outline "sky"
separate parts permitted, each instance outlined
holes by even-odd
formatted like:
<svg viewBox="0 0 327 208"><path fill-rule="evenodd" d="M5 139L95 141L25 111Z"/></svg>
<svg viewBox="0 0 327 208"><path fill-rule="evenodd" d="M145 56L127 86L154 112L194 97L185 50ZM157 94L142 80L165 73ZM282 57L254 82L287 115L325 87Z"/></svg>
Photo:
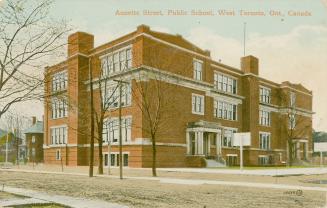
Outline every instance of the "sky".
<svg viewBox="0 0 327 208"><path fill-rule="evenodd" d="M91 0L56 0L49 13L55 18L66 18L76 31L83 31L95 35L95 44L100 45L120 36L135 30L138 25L145 24L150 26L154 30L181 35L201 48L210 50L212 58L225 64L239 68L240 59L243 55L244 24L246 21L246 55L253 55L259 58L259 75L268 79L279 83L288 80L294 83L300 83L309 89L313 91L313 129L320 131L327 131L327 98L326 94L327 86L326 82L327 74L327 0L233 0L222 0L218 1L206 0L167 0L163 1L153 0ZM40 120L43 113L41 103L31 103L16 108L29 116L36 114ZM211 16L199 16L191 15L192 10L197 11L212 11L215 15ZM172 16L168 14L168 10L183 10L187 15ZM216 15L221 10L234 11L234 16L224 16ZM164 15L156 16L143 15L144 10L160 12ZM264 13L266 16L247 16L241 15L241 11L255 13ZM117 11L122 12L139 12L139 16L125 15L116 15ZM310 16L291 16L296 12L301 12ZM273 13L278 15L272 17Z"/></svg>

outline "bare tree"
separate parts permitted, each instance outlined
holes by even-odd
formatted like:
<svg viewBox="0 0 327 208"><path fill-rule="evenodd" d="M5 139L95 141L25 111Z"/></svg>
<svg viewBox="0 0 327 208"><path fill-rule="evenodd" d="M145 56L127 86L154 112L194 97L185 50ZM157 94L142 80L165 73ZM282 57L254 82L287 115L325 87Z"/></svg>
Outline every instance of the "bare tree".
<svg viewBox="0 0 327 208"><path fill-rule="evenodd" d="M30 1L18 0L6 0L0 6L0 118L14 104L20 102L37 99L43 96L42 90L43 80L42 75L43 67L48 58L58 57L57 56L65 43L62 39L68 31L65 21L56 21L50 18L49 10L53 0L34 0Z"/></svg>
<svg viewBox="0 0 327 208"><path fill-rule="evenodd" d="M101 77L98 83L99 83L99 92L100 106L99 110L95 111L95 121L97 128L97 137L96 137L98 144L99 149L98 152L98 172L99 174L103 174L103 149L102 151L103 145L103 134L104 120L109 118L108 114L106 117L106 113L118 97L114 97L115 92L118 91L118 85L116 85L112 93L108 92L108 78L104 77ZM106 129L107 131L110 129ZM109 142L111 141L106 141Z"/></svg>
<svg viewBox="0 0 327 208"><path fill-rule="evenodd" d="M155 44L147 47L146 49L152 54L148 60L148 65L153 67L149 69L148 68L145 77L142 73L137 79L140 81L134 81L133 94L137 102L138 107L142 113L144 121L141 128L145 133L149 135L151 141L152 157L152 176L156 177L157 173L156 169L157 165L157 138L160 136L168 136L170 132L166 131L172 126L173 121L178 115L178 110L175 111L175 115L170 114L175 110L175 103L178 103L178 95L175 94L174 90L177 87L173 84L168 84L167 79L172 77L166 74L167 70L172 69L175 64L177 49L169 48L162 48ZM173 72L176 74L180 74L185 76L183 73L192 67L192 62L189 64L180 66L179 71ZM179 82L176 77L176 82Z"/></svg>
<svg viewBox="0 0 327 208"><path fill-rule="evenodd" d="M292 98L291 94L289 94L293 92L282 92L279 94L281 102L283 106L282 107L284 110L283 114L280 116L281 132L282 134L287 136L286 141L286 148L288 153L287 156L287 162L290 167L294 164L296 157L296 152L300 150L295 144L296 140L304 137L311 133L311 120L309 123L307 118L305 118L297 108L295 104L295 97Z"/></svg>

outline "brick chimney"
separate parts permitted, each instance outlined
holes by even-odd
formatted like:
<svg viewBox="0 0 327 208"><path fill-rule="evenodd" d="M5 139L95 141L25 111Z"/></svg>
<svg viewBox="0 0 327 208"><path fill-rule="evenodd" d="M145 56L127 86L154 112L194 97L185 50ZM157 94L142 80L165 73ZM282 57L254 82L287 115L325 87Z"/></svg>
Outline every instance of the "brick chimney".
<svg viewBox="0 0 327 208"><path fill-rule="evenodd" d="M36 118L34 115L32 118L32 125L36 124L37 119Z"/></svg>
<svg viewBox="0 0 327 208"><path fill-rule="evenodd" d="M257 75L258 75L259 71L259 62L258 58L255 57L251 55L240 58L242 59L241 60L241 70L245 73L251 73Z"/></svg>
<svg viewBox="0 0 327 208"><path fill-rule="evenodd" d="M87 54L88 54L90 50L94 48L94 36L90 34L83 32L77 32L70 35L69 34L68 41L68 57L69 57L78 53Z"/></svg>
<svg viewBox="0 0 327 208"><path fill-rule="evenodd" d="M137 32L138 34L143 33L149 33L150 31L150 27L146 25L142 24L143 25L139 25L137 28Z"/></svg>

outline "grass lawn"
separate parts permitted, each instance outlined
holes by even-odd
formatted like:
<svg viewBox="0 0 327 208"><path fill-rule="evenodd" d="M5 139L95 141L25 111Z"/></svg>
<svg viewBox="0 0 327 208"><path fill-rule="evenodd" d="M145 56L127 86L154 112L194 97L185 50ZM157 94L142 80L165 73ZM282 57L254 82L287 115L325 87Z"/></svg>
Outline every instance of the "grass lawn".
<svg viewBox="0 0 327 208"><path fill-rule="evenodd" d="M3 199L18 198L26 198L26 197L19 195L13 194L6 192L0 191L0 200Z"/></svg>
<svg viewBox="0 0 327 208"><path fill-rule="evenodd" d="M58 204L32 204L30 205L26 204L28 205L24 205L12 206L15 208L69 208L69 207Z"/></svg>
<svg viewBox="0 0 327 208"><path fill-rule="evenodd" d="M247 166L242 168L245 170L256 170L273 169L285 169L302 168L314 168L319 166L266 166L268 167L262 166ZM222 167L217 168L215 167L209 169L240 169L240 167L238 166L232 166L230 167Z"/></svg>

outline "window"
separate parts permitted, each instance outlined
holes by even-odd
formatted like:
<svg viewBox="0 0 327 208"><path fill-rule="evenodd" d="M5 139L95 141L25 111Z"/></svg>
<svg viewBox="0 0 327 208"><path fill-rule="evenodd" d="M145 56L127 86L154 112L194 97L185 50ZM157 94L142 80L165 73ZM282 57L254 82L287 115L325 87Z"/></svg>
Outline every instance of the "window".
<svg viewBox="0 0 327 208"><path fill-rule="evenodd" d="M51 144L67 144L67 127L52 127L51 129L50 127Z"/></svg>
<svg viewBox="0 0 327 208"><path fill-rule="evenodd" d="M118 84L111 84L105 87L107 88L102 91L104 91L103 96L103 100L102 98L104 109L116 108L119 107L119 87L116 85ZM124 107L131 105L131 95L132 91L131 90L131 84L122 84L122 100L121 104L123 108Z"/></svg>
<svg viewBox="0 0 327 208"><path fill-rule="evenodd" d="M32 138L31 142L34 143L35 143L35 136L32 136Z"/></svg>
<svg viewBox="0 0 327 208"><path fill-rule="evenodd" d="M215 117L224 119L229 120L237 120L237 105L222 101L216 100L214 100L214 115Z"/></svg>
<svg viewBox="0 0 327 208"><path fill-rule="evenodd" d="M102 57L101 58L101 63L102 75L105 76L109 76L113 73L115 73L128 69L132 67L132 50L129 46L129 48L125 48L117 51L112 52L109 54Z"/></svg>
<svg viewBox="0 0 327 208"><path fill-rule="evenodd" d="M260 87L260 102L267 103L271 103L271 89L264 87Z"/></svg>
<svg viewBox="0 0 327 208"><path fill-rule="evenodd" d="M295 114L290 114L289 117L289 129L295 129L296 125L296 119Z"/></svg>
<svg viewBox="0 0 327 208"><path fill-rule="evenodd" d="M127 49L126 52L126 56L127 68L131 68L132 66L132 50L131 49Z"/></svg>
<svg viewBox="0 0 327 208"><path fill-rule="evenodd" d="M217 89L226 92L234 94L237 94L237 83L236 79L230 77L222 74L216 73L214 73L214 85L215 89Z"/></svg>
<svg viewBox="0 0 327 208"><path fill-rule="evenodd" d="M271 139L270 133L266 133L260 132L259 135L259 148L261 149L268 150L270 149Z"/></svg>
<svg viewBox="0 0 327 208"><path fill-rule="evenodd" d="M295 107L296 99L296 94L293 92L291 92L290 95L290 107L293 107L291 108Z"/></svg>
<svg viewBox="0 0 327 208"><path fill-rule="evenodd" d="M127 154L123 154L123 166L128 166L128 159L129 155Z"/></svg>
<svg viewBox="0 0 327 208"><path fill-rule="evenodd" d="M203 62L198 60L194 60L193 63L194 75L194 79L198 80L202 80L202 68Z"/></svg>
<svg viewBox="0 0 327 208"><path fill-rule="evenodd" d="M60 150L56 150L56 160L61 160L61 151Z"/></svg>
<svg viewBox="0 0 327 208"><path fill-rule="evenodd" d="M229 154L225 155L227 156L226 161L226 165L229 166L236 166L237 164L237 155Z"/></svg>
<svg viewBox="0 0 327 208"><path fill-rule="evenodd" d="M116 156L115 158L116 154L111 154L110 157L110 164L111 166L115 166Z"/></svg>
<svg viewBox="0 0 327 208"><path fill-rule="evenodd" d="M258 160L258 164L261 165L268 165L269 163L269 156L263 155L259 155Z"/></svg>
<svg viewBox="0 0 327 208"><path fill-rule="evenodd" d="M270 112L264 110L260 110L259 113L259 124L265 126L270 126Z"/></svg>
<svg viewBox="0 0 327 208"><path fill-rule="evenodd" d="M33 159L35 156L35 148L32 148L32 154L31 152Z"/></svg>
<svg viewBox="0 0 327 208"><path fill-rule="evenodd" d="M192 94L192 112L193 114L197 114L204 115L204 96L200 95Z"/></svg>
<svg viewBox="0 0 327 208"><path fill-rule="evenodd" d="M68 74L66 70L64 71L58 72L53 75L52 80L52 92L60 91L65 90L67 89L68 81Z"/></svg>
<svg viewBox="0 0 327 208"><path fill-rule="evenodd" d="M223 142L222 146L225 147L232 147L232 144L233 134L236 133L236 130L226 129L224 129L224 133Z"/></svg>
<svg viewBox="0 0 327 208"><path fill-rule="evenodd" d="M107 120L104 122L103 131L103 142L107 143L109 141L114 143L119 141L119 122L118 118L114 118L112 119ZM122 118L122 136L123 142L126 142L131 141L131 125L132 119L130 118Z"/></svg>
<svg viewBox="0 0 327 208"><path fill-rule="evenodd" d="M119 166L119 155L120 157L119 153L111 153L110 155L110 165L113 166ZM129 154L127 153L123 153L123 166L128 166L128 162ZM109 161L109 157L107 160L106 159L104 160L105 166L108 166L108 163L105 162L108 161ZM105 158L107 158L107 155L109 154L105 154Z"/></svg>
<svg viewBox="0 0 327 208"><path fill-rule="evenodd" d="M108 155L106 152L104 155L103 153L103 158L104 166L108 166L109 158L108 159Z"/></svg>
<svg viewBox="0 0 327 208"><path fill-rule="evenodd" d="M52 112L52 118L54 119L66 117L68 116L68 105L66 100L64 99L52 98L51 104L52 104L51 108Z"/></svg>

